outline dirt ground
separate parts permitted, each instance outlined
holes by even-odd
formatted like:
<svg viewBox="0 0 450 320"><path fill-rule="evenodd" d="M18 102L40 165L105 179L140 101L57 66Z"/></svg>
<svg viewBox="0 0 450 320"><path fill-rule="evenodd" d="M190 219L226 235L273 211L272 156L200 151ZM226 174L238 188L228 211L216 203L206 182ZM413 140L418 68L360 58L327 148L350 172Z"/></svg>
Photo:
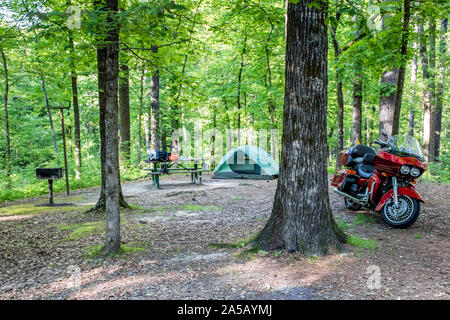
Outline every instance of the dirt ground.
<svg viewBox="0 0 450 320"><path fill-rule="evenodd" d="M363 210L358 212L345 210L342 199L330 191L330 199L335 218L348 234L371 240L369 247L346 244L347 253L322 257L310 257L278 251L247 254L240 248L218 248L211 243L233 242L251 237L264 226L270 214L277 181L213 180L207 175L200 186L190 184L190 176L173 176L161 178L161 190L154 190L149 180L124 183L123 190L126 200L136 207L132 210L122 210L121 217L122 238L126 249L124 254L105 258L95 254L104 239L104 213L84 213L95 202L99 193L98 187L76 191L69 196L58 195L55 202L74 204L69 206L44 207L35 205L46 202L45 197L0 206L0 299L297 299L450 299L450 236L449 232L450 204L450 184L419 182L417 188L425 200L420 218L413 226L405 230L394 229L384 224L377 213Z"/></svg>

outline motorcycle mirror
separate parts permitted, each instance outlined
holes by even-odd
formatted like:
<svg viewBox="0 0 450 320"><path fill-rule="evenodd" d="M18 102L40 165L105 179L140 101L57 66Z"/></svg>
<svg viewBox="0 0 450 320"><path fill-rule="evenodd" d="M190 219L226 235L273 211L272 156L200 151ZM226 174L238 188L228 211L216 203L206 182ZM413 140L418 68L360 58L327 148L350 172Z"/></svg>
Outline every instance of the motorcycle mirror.
<svg viewBox="0 0 450 320"><path fill-rule="evenodd" d="M379 137L382 142L387 142L388 140L389 135L385 129L382 129L379 134Z"/></svg>

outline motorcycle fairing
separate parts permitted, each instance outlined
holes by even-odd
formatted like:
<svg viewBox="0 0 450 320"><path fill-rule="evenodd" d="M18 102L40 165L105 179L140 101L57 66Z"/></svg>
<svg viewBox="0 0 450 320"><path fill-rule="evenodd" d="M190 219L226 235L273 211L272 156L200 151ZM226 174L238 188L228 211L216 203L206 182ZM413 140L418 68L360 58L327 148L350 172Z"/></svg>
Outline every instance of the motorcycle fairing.
<svg viewBox="0 0 450 320"><path fill-rule="evenodd" d="M405 195L423 202L422 198L418 192L413 189L406 187L399 187L398 190L398 195ZM375 210L375 211L380 212L383 207L388 200L393 196L393 189L391 189L385 194L383 196L377 206Z"/></svg>

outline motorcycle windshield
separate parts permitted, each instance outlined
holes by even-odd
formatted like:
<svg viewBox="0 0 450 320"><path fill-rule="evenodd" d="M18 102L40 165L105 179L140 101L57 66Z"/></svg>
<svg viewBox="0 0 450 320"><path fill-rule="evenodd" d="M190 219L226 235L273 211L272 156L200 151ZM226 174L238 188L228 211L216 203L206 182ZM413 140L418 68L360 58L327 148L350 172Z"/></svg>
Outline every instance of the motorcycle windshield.
<svg viewBox="0 0 450 320"><path fill-rule="evenodd" d="M390 150L398 154L406 156L412 156L417 157L422 159L423 157L422 149L420 143L413 137L408 135L400 136L395 136L389 137L388 145Z"/></svg>

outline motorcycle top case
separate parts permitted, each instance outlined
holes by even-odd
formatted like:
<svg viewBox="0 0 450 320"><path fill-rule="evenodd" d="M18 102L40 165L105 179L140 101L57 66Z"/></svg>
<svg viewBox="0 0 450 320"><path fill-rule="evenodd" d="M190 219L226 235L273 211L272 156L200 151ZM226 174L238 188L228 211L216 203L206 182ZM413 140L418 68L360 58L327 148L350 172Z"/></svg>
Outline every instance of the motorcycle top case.
<svg viewBox="0 0 450 320"><path fill-rule="evenodd" d="M346 166L349 154L349 150L347 149L343 149L345 150L340 151L338 158L338 164L341 166Z"/></svg>

